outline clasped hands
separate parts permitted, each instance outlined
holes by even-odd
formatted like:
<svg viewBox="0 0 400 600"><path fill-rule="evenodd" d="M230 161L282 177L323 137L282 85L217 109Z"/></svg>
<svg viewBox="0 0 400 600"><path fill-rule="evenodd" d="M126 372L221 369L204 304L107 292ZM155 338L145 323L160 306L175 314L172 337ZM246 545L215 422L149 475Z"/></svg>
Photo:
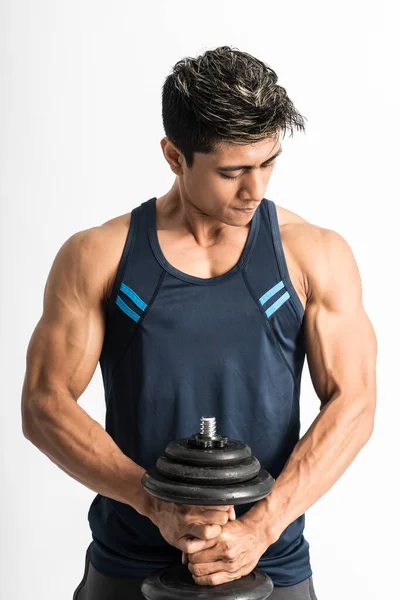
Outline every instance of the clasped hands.
<svg viewBox="0 0 400 600"><path fill-rule="evenodd" d="M158 517L156 523L165 540L182 551L182 563L187 564L196 584L203 585L217 585L238 579L250 573L256 566L261 556L265 551L269 544L263 530L245 514L236 519L234 506L202 506L184 505L161 501L158 507Z"/></svg>

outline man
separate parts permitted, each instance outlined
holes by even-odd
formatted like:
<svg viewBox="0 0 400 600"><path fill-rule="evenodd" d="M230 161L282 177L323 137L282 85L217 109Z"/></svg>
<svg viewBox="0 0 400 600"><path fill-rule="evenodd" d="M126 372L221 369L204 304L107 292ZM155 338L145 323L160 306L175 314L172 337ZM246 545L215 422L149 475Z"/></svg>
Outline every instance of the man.
<svg viewBox="0 0 400 600"><path fill-rule="evenodd" d="M281 145L279 134L288 125L303 129L303 121L277 80L275 72L252 56L223 46L196 58L179 61L163 86L163 119L166 135L160 142L165 157L176 178L170 190L161 197L149 199L129 213L72 236L61 248L51 269L45 290L43 314L30 340L22 402L23 430L26 437L68 474L97 493L88 513L93 540L87 551L84 576L74 595L75 600L141 598L140 583L149 572L175 562L186 562L197 585L216 585L245 576L257 566L269 574L275 585L271 600L315 599L308 544L303 535L305 511L333 486L371 436L375 410L376 337L362 304L361 282L355 259L346 241L338 233L312 224L264 197ZM251 505L224 507L185 506L154 499L140 484L144 471L155 462L169 441L193 434L203 413L215 415L220 433L246 442L277 483L265 499ZM300 383L305 354L322 410L300 441L299 403ZM106 430L79 406L78 400L91 379L99 359L105 387Z"/></svg>

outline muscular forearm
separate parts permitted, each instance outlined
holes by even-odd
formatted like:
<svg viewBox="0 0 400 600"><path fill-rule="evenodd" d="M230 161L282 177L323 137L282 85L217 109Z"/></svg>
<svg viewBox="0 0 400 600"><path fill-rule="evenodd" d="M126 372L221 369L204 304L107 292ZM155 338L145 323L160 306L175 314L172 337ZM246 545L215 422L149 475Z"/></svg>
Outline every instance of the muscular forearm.
<svg viewBox="0 0 400 600"><path fill-rule="evenodd" d="M66 473L90 489L100 494L132 506L140 513L151 518L153 507L152 497L146 492L141 484L141 478L145 470L125 455L115 443L111 437L98 422L92 419L76 402L68 393L36 391L28 404L32 407L23 411L23 427L24 435Z"/></svg>
<svg viewBox="0 0 400 600"><path fill-rule="evenodd" d="M373 426L373 414L364 407L370 404L361 399L347 398L341 395L334 398L322 409L310 428L297 444L285 466L275 483L273 490L266 498L258 502L244 517L253 521L265 532L265 537L270 543L276 540L287 526L300 516L331 488L348 467L371 435Z"/></svg>

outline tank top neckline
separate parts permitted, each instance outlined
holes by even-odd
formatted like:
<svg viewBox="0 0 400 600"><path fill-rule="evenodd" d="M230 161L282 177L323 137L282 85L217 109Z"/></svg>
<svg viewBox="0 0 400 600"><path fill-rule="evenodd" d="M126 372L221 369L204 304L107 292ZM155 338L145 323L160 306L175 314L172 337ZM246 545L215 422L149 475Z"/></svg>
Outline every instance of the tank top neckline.
<svg viewBox="0 0 400 600"><path fill-rule="evenodd" d="M208 278L202 278L194 276L179 270L169 263L163 253L159 243L156 226L156 202L157 198L153 197L147 202L143 206L147 205L147 226L150 243L155 257L163 269L175 277L194 284L205 285L214 285L224 281L243 269L250 257L251 252L254 246L260 226L260 204L254 213L250 223L250 227L247 238L238 262L230 269L226 272L220 275Z"/></svg>

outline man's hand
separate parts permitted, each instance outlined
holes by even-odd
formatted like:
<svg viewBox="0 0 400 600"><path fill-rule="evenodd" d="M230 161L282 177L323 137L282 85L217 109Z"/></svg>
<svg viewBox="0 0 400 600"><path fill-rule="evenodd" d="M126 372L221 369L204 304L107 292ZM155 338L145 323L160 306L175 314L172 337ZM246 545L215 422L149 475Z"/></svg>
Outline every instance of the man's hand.
<svg viewBox="0 0 400 600"><path fill-rule="evenodd" d="M222 531L222 527L227 523L229 518L234 518L234 506L200 506L180 504L156 499L150 518L159 529L164 539L170 544L188 554L212 547Z"/></svg>
<svg viewBox="0 0 400 600"><path fill-rule="evenodd" d="M251 520L240 517L236 520L229 521L223 528L221 533L212 547L188 554L189 563L188 567L196 584L205 585L217 585L237 579L250 573L256 566L261 556L275 540L266 541L265 533L260 531Z"/></svg>

